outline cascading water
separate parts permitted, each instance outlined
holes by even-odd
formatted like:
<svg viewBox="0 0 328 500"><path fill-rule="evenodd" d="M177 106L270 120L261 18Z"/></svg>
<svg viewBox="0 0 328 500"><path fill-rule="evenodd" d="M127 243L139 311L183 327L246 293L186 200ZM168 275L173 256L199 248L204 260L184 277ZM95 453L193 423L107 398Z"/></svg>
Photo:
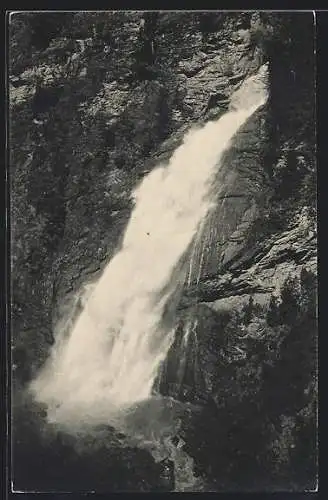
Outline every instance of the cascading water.
<svg viewBox="0 0 328 500"><path fill-rule="evenodd" d="M267 66L263 65L257 74L247 79L232 97L230 110L217 120L187 133L182 144L173 154L168 164L161 165L146 176L134 192L135 206L127 227L122 247L105 268L86 301L80 314L67 336L58 335L48 363L31 386L36 399L49 405L49 420L65 423L79 419L95 423L108 422L111 415L149 397L160 366L166 356L174 337L174 324L163 321L166 309L177 289L185 280L188 273L188 263L181 265L210 209L212 203L211 188L223 154L229 147L230 141L244 123L267 99L266 82Z"/></svg>

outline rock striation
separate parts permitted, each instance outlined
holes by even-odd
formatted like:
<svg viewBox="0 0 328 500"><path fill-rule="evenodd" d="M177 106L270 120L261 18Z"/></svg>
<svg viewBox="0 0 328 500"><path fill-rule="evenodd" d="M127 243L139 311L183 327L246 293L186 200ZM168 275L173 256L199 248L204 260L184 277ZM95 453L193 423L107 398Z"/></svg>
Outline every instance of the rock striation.
<svg viewBox="0 0 328 500"><path fill-rule="evenodd" d="M131 192L142 177L159 163L168 160L190 127L220 117L228 108L232 94L246 78L267 61L270 69L270 97L267 105L253 116L238 135L227 154L217 182L220 189L216 207L203 230L190 286L185 289L178 309L182 326L190 316L196 325L187 348L182 346L179 331L161 376L161 393L201 405L203 412L185 432L187 451L203 476L218 489L269 487L272 483L283 489L312 489L315 482L316 362L316 182L314 118L314 34L312 13L224 12L116 12L88 13L12 13L10 20L9 113L12 322L14 385L23 388L47 358L56 328L62 328L77 313L87 289L119 247L132 207ZM247 445L256 439L256 428L261 433L256 450L251 453ZM185 359L184 375L177 377L180 360ZM222 456L214 467L211 456ZM254 483L262 476L264 485ZM202 428L201 420L208 422L207 428Z"/></svg>

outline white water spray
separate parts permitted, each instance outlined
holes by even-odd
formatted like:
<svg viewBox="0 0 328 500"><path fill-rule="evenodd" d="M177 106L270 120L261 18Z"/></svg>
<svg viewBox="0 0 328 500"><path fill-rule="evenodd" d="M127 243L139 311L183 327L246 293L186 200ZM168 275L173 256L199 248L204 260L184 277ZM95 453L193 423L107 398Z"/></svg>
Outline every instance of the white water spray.
<svg viewBox="0 0 328 500"><path fill-rule="evenodd" d="M229 147L231 139L251 115L265 103L267 97L266 86L267 66L262 66L257 75L248 78L232 98L230 110L219 119L187 133L182 144L173 154L168 164L160 166L147 175L134 192L135 206L127 227L122 247L105 268L67 337L59 334L48 362L31 386L36 399L47 404L49 409L49 418L53 421L65 423L80 419L94 423L107 422L112 413L149 397L161 363L165 358L174 336L174 326L164 325L163 316L167 304L188 271L185 267L177 273L178 265L186 254L211 206L211 188L223 154Z"/></svg>

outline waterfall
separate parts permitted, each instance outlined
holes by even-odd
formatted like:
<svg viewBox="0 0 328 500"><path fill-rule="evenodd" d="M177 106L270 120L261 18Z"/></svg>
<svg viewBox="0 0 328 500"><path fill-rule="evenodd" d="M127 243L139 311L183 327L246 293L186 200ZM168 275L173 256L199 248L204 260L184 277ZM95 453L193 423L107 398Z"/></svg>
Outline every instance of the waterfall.
<svg viewBox="0 0 328 500"><path fill-rule="evenodd" d="M174 153L167 164L160 165L147 175L133 193L135 205L128 223L121 248L106 266L97 283L93 286L82 307L81 312L67 335L58 335L48 361L31 385L31 389L37 401L47 403L49 420L63 423L80 419L86 422L108 422L111 414L150 397L156 376L174 339L174 318L166 319L166 311L177 291L190 275L189 265L194 266L186 258L213 203L212 186L224 152L228 149L232 138L247 120L267 99L266 82L267 66L263 65L257 73L246 80L232 96L230 109L216 121L209 122L202 127L192 129L185 135L183 143Z"/></svg>

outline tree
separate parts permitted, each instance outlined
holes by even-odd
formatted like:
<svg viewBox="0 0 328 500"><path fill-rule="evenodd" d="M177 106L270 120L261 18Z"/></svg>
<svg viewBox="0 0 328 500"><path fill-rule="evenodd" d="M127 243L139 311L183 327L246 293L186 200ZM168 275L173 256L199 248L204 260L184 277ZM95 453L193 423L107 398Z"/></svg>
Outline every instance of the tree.
<svg viewBox="0 0 328 500"><path fill-rule="evenodd" d="M204 36L205 34L205 36L210 33L215 33L223 22L225 18L225 14L221 13L214 15L213 11L208 13L201 13L199 19L199 29Z"/></svg>
<svg viewBox="0 0 328 500"><path fill-rule="evenodd" d="M301 289L301 295L300 299L301 305L303 310L315 317L317 313L316 307L317 305L317 280L315 275L312 271L308 271L304 266L301 271L300 279Z"/></svg>
<svg viewBox="0 0 328 500"><path fill-rule="evenodd" d="M43 50L47 48L51 42L53 38L60 36L61 33L66 25L71 22L73 15L72 13L59 12L55 13L51 13L38 12L31 15L29 19L29 23L31 32L31 44L38 50Z"/></svg>
<svg viewBox="0 0 328 500"><path fill-rule="evenodd" d="M253 296L250 296L249 301L243 308L242 310L243 314L243 321L245 325L248 325L250 322L254 314L254 300Z"/></svg>
<svg viewBox="0 0 328 500"><path fill-rule="evenodd" d="M280 320L279 307L277 299L275 295L271 295L268 309L267 314L267 321L268 325L272 327L276 326L280 324Z"/></svg>
<svg viewBox="0 0 328 500"><path fill-rule="evenodd" d="M299 299L298 291L299 287L297 278L293 278L289 277L285 282L281 290L281 303L279 307L279 312L281 319L281 323L284 324L290 325L294 324L298 316L300 310L298 301Z"/></svg>

